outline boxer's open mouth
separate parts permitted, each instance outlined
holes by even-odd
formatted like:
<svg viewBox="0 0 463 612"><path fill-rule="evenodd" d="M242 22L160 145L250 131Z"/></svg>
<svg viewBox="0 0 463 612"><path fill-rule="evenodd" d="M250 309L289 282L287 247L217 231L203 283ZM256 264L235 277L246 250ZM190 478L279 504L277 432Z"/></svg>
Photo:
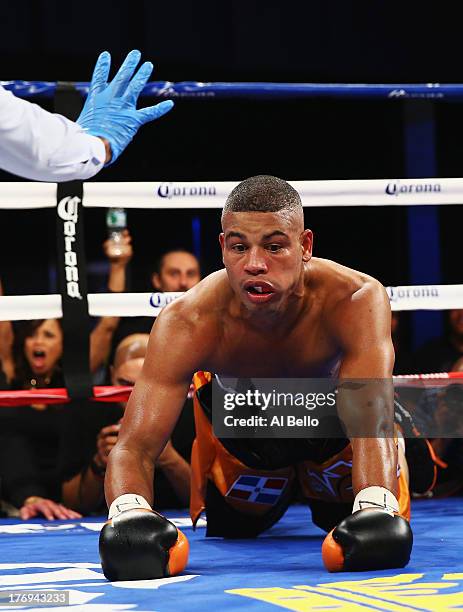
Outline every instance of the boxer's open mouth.
<svg viewBox="0 0 463 612"><path fill-rule="evenodd" d="M254 303L261 303L269 301L275 294L275 290L271 284L265 281L247 281L244 286L244 288L247 294L249 299Z"/></svg>

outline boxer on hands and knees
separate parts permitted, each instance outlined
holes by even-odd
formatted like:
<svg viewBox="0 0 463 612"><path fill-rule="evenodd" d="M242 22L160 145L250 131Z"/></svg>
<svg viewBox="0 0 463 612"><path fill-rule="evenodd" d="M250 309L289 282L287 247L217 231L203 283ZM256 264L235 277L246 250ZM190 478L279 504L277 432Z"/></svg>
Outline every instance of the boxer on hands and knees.
<svg viewBox="0 0 463 612"><path fill-rule="evenodd" d="M225 269L212 274L162 311L153 328L142 373L129 400L118 441L110 455L105 485L110 518L100 534L100 553L105 576L111 580L158 578L182 571L187 559L187 540L174 525L151 509L154 464L171 435L194 372L197 390L195 401L196 438L192 458L191 514L194 522L205 508L210 536L254 537L277 521L287 508L297 481L311 507L314 522L330 532L323 543L322 557L329 570L371 570L406 566L412 548L412 534L408 523L409 495L402 471L398 477L398 452L394 436L383 433L393 429L393 387L384 383L381 397L366 398L365 406L349 406L349 399L337 409L349 432L351 419L373 420L378 436L338 439L268 440L216 439L211 429L211 373L233 377L375 379L391 380L394 358L390 332L390 306L385 290L377 280L328 260L312 257L312 232L305 229L300 195L285 181L271 176L256 176L243 181L230 193L223 211L220 241ZM244 503L227 494L239 476L252 474L278 478L287 485L275 504ZM331 465L353 466L348 474L352 487L345 484L330 497L311 488L306 473Z"/></svg>

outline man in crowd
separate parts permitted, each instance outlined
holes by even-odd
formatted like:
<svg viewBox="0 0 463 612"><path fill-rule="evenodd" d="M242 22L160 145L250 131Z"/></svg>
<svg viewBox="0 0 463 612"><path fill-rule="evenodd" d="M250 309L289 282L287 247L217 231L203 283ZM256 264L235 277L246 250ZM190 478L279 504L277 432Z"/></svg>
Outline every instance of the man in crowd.
<svg viewBox="0 0 463 612"><path fill-rule="evenodd" d="M152 285L155 290L163 292L179 292L186 291L196 285L201 279L201 272L199 262L195 255L188 251L183 249L177 249L166 252L159 258L152 276Z"/></svg>
<svg viewBox="0 0 463 612"><path fill-rule="evenodd" d="M151 276L152 287L155 292L181 292L189 290L197 284L201 279L201 274L200 263L194 254L185 249L175 249L162 254L155 264L154 270ZM136 333L150 333L154 320L152 317L125 317L120 321L114 335L113 350L126 336Z"/></svg>
<svg viewBox="0 0 463 612"><path fill-rule="evenodd" d="M60 472L56 469L61 447L69 442L62 439L62 420L75 410L82 410L80 404L70 406L47 406L39 404L31 406L1 408L0 412L1 432L0 473L2 484L2 495L7 502L18 507L20 516L25 520L43 515L48 520L74 518L78 516L73 510L61 504ZM0 321L0 386L27 389L31 387L63 386L61 363L62 349L62 332L57 320L21 322L14 331L10 321ZM108 288L113 292L122 292L125 288L126 269L132 255L131 238L126 229L117 248L109 239L104 242L103 249L109 263ZM119 320L117 317L100 317L90 334L90 369L94 375L105 362L111 347L112 336ZM0 281L0 296L3 291Z"/></svg>
<svg viewBox="0 0 463 612"><path fill-rule="evenodd" d="M104 508L103 488L105 471L110 453L116 443L124 413L125 403L106 403L98 405L92 404L70 409L67 421L67 432L63 446L59 470L65 479L62 489L62 500L65 505L84 514L102 512ZM156 496L156 509L183 508L188 507L190 495L190 465L191 449L194 437L194 424L192 400L185 398L183 410L172 436L157 461L154 488ZM145 334L133 334L121 341L117 348L111 372L112 384L118 386L133 386L141 373L146 352L149 335Z"/></svg>

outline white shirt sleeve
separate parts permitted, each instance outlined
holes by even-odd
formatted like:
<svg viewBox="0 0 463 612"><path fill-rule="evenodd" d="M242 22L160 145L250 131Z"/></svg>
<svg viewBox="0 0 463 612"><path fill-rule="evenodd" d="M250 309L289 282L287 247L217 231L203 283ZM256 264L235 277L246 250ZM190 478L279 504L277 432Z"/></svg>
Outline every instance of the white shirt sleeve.
<svg viewBox="0 0 463 612"><path fill-rule="evenodd" d="M101 139L88 134L77 124L60 115L51 113L34 104L16 97L10 92L0 86L0 168L17 175L27 178L41 181L58 182L74 180L85 180L95 175L104 165L106 154L104 144Z"/></svg>

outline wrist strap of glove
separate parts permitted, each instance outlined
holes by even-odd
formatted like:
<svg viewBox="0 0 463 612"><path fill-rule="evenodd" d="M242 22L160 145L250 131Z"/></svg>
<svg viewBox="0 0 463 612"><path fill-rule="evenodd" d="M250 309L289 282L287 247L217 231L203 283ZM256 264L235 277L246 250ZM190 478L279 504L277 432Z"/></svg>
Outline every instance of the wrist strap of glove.
<svg viewBox="0 0 463 612"><path fill-rule="evenodd" d="M399 512L399 505L395 496L386 488L378 486L370 486L360 491L355 498L353 508L353 513L363 509L370 508L380 510L390 514L391 516Z"/></svg>
<svg viewBox="0 0 463 612"><path fill-rule="evenodd" d="M142 496L134 494L123 494L115 499L112 503L109 509L108 519L111 519L124 512L128 510L139 509L145 509L152 510L150 505Z"/></svg>

